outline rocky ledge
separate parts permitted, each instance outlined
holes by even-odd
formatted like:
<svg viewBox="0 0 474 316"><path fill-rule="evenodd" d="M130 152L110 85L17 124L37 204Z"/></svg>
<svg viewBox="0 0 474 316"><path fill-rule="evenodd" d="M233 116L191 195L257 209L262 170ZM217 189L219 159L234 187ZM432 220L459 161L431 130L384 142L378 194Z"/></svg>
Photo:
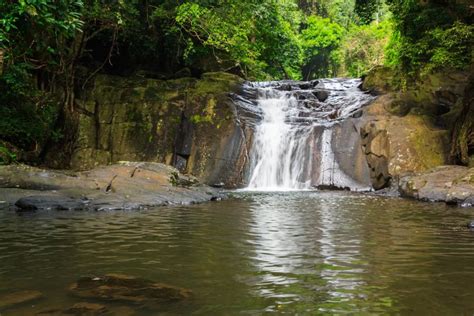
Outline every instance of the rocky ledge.
<svg viewBox="0 0 474 316"><path fill-rule="evenodd" d="M432 169L426 172L402 176L399 183L399 191L402 196L413 198L425 201L440 202L445 202L449 204L455 204L464 207L474 207L474 168L470 168L461 166L441 166Z"/></svg>
<svg viewBox="0 0 474 316"><path fill-rule="evenodd" d="M14 206L20 210L80 210L84 209L95 210L108 210L141 209L151 207L170 205L185 205L222 199L223 194L213 188L199 183L196 178L180 174L175 168L160 163L142 162L121 162L117 164L96 168L89 171L79 172L48 170L22 165L0 166L0 207L7 207Z"/></svg>

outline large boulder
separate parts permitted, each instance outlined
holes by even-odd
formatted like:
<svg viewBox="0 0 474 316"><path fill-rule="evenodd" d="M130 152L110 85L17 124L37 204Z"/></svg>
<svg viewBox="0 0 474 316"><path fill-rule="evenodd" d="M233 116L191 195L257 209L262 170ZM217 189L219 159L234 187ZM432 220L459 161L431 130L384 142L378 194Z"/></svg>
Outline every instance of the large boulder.
<svg viewBox="0 0 474 316"><path fill-rule="evenodd" d="M441 166L422 173L418 173L411 175L405 175L400 178L399 189L402 196L409 197L425 201L444 202L451 204L457 204L463 206L474 206L474 168L469 168L461 166Z"/></svg>

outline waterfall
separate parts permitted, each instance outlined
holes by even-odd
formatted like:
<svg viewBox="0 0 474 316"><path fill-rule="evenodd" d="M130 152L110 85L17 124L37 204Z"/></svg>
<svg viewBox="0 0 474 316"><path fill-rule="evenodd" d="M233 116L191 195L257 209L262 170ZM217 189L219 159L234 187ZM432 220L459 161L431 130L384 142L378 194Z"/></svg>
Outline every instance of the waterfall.
<svg viewBox="0 0 474 316"><path fill-rule="evenodd" d="M336 144L333 135L334 126L350 117L371 100L371 96L358 89L359 80L351 79L326 79L310 82L299 82L289 81L249 83L247 89L247 95L254 98L253 102L260 119L255 125L254 138L250 151L250 172L247 190L277 191L310 189L323 187L340 188L348 188L352 190L363 190L370 189L365 185L359 183L344 172L340 166L333 148Z"/></svg>

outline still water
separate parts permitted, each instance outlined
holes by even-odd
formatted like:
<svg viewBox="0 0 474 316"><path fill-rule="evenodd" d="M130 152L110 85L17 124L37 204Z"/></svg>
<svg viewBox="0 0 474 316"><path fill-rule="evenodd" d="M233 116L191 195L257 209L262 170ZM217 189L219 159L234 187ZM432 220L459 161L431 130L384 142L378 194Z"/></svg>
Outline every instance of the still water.
<svg viewBox="0 0 474 316"><path fill-rule="evenodd" d="M473 210L448 207L443 204L428 204L395 198L387 198L340 192L288 192L284 193L240 193L230 200L199 205L128 212L50 212L20 215L8 210L0 210L0 295L20 290L40 290L46 297L36 303L0 312L2 316L13 315L33 315L42 310L69 306L77 301L68 295L67 287L81 276L114 273L128 274L191 289L194 294L192 299L184 303L165 304L158 310L136 310L137 315L236 315L286 314L290 315L361 314L446 315L474 315L474 234L463 227L474 215Z"/></svg>

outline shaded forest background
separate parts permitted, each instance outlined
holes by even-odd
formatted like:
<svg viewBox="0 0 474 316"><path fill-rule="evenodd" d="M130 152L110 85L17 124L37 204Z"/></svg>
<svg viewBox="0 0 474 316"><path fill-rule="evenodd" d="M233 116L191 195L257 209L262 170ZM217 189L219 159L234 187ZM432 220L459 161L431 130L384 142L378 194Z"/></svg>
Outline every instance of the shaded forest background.
<svg viewBox="0 0 474 316"><path fill-rule="evenodd" d="M383 65L396 71L400 78L416 78L422 74L441 70L467 69L473 63L474 27L474 4L469 0L224 0L83 0L5 0L0 3L0 117L0 153L13 156L8 146L12 145L26 151L38 153L47 141L67 141L67 127L74 121L74 99L98 72L124 76L139 75L161 79L189 76L198 77L207 71L228 71L250 80L309 79L339 76L360 77L376 66Z"/></svg>

